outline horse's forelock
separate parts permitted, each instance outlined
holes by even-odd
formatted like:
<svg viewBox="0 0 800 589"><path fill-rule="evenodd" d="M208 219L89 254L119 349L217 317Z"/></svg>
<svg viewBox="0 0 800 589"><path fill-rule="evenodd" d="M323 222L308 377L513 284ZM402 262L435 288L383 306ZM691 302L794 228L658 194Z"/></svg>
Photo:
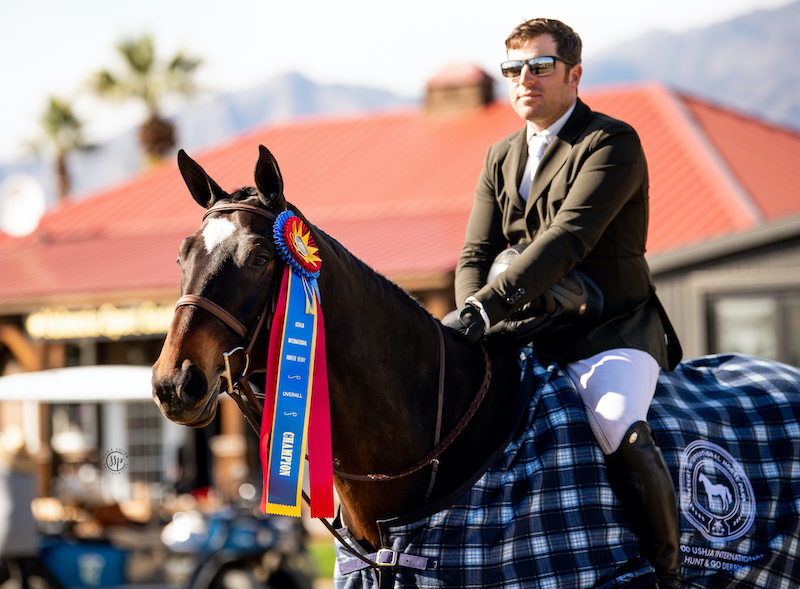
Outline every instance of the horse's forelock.
<svg viewBox="0 0 800 589"><path fill-rule="evenodd" d="M241 202L250 198L257 198L258 192L255 187L246 186L239 189L234 192L230 195L230 200L233 202Z"/></svg>

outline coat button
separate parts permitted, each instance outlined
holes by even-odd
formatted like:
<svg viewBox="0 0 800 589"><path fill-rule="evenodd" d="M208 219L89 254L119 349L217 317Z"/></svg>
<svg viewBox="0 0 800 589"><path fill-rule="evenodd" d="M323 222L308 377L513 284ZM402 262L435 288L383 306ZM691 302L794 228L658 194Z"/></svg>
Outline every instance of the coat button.
<svg viewBox="0 0 800 589"><path fill-rule="evenodd" d="M520 288L512 294L505 297L505 301L510 305L515 303L523 297L525 293L525 288Z"/></svg>

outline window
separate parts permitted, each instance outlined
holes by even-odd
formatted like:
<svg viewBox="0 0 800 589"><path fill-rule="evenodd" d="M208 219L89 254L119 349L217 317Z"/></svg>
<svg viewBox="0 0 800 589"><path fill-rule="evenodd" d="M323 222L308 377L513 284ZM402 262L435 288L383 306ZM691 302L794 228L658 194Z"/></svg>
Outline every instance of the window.
<svg viewBox="0 0 800 589"><path fill-rule="evenodd" d="M710 350L714 353L735 352L800 366L800 293L771 293L762 295L712 295L709 299L709 334Z"/></svg>
<svg viewBox="0 0 800 589"><path fill-rule="evenodd" d="M165 419L155 403L149 402L128 402L127 407L128 439L128 451L130 462L130 480L148 483L160 483L163 479L163 471L162 424Z"/></svg>

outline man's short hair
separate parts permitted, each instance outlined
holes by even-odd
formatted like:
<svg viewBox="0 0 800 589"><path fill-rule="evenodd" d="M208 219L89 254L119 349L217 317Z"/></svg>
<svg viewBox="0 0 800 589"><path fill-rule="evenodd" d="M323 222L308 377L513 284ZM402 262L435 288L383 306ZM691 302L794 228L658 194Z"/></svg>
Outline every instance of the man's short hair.
<svg viewBox="0 0 800 589"><path fill-rule="evenodd" d="M555 41L558 56L576 63L581 63L582 42L577 33L570 27L559 20L543 18L536 18L524 22L516 27L506 40L506 50L518 49L530 40L545 34L550 34Z"/></svg>

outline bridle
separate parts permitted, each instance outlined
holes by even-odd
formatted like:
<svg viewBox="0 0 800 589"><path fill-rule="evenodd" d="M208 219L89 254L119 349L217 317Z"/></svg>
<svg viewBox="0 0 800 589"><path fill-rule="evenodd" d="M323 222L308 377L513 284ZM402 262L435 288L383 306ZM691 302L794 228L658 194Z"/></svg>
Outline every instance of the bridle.
<svg viewBox="0 0 800 589"><path fill-rule="evenodd" d="M253 348L265 323L270 327L272 319L269 313L280 279L272 282L264 307L251 329L218 304L200 295L189 294L181 296L176 303L176 310L182 306L190 306L202 309L218 319L244 339L244 343L223 354L224 374L229 395L235 401L255 432L260 433L260 422L263 416L263 404L254 392L247 378L251 364L250 360ZM491 363L486 349L482 346L485 364L484 379L478 392L459 422L444 439L440 440L444 400L445 348L441 325L436 321L432 321L437 329L439 350L438 406L433 450L414 464L394 474L351 474L333 470L335 475L347 479L363 481L390 481L408 476L427 466L432 466L432 473L426 496L427 501L433 490L439 463L438 458L463 430L477 411L488 392L492 375ZM262 208L242 203L220 203L209 208L203 216L203 222L210 214L240 211L257 214L273 222L278 216ZM350 551L363 561L376 568L385 564L370 561L351 549L334 528L325 519L320 518L337 539ZM235 376L231 367L231 358L240 352L244 357L244 368ZM304 499L308 502L308 496L303 492Z"/></svg>
<svg viewBox="0 0 800 589"><path fill-rule="evenodd" d="M250 360L253 348L269 314L269 309L280 280L273 280L264 307L250 330L245 325L221 306L207 298L199 295L189 294L181 296L176 303L176 310L182 306L191 306L203 309L224 323L241 337L244 338L244 343L223 354L224 374L229 395L236 403L257 434L260 432L260 418L263 413L263 405L254 392L247 378L251 364ZM222 203L209 208L203 216L203 222L211 213L242 211L262 216L273 222L278 216L262 208L242 203ZM235 377L231 367L231 358L240 352L244 357L244 367Z"/></svg>

